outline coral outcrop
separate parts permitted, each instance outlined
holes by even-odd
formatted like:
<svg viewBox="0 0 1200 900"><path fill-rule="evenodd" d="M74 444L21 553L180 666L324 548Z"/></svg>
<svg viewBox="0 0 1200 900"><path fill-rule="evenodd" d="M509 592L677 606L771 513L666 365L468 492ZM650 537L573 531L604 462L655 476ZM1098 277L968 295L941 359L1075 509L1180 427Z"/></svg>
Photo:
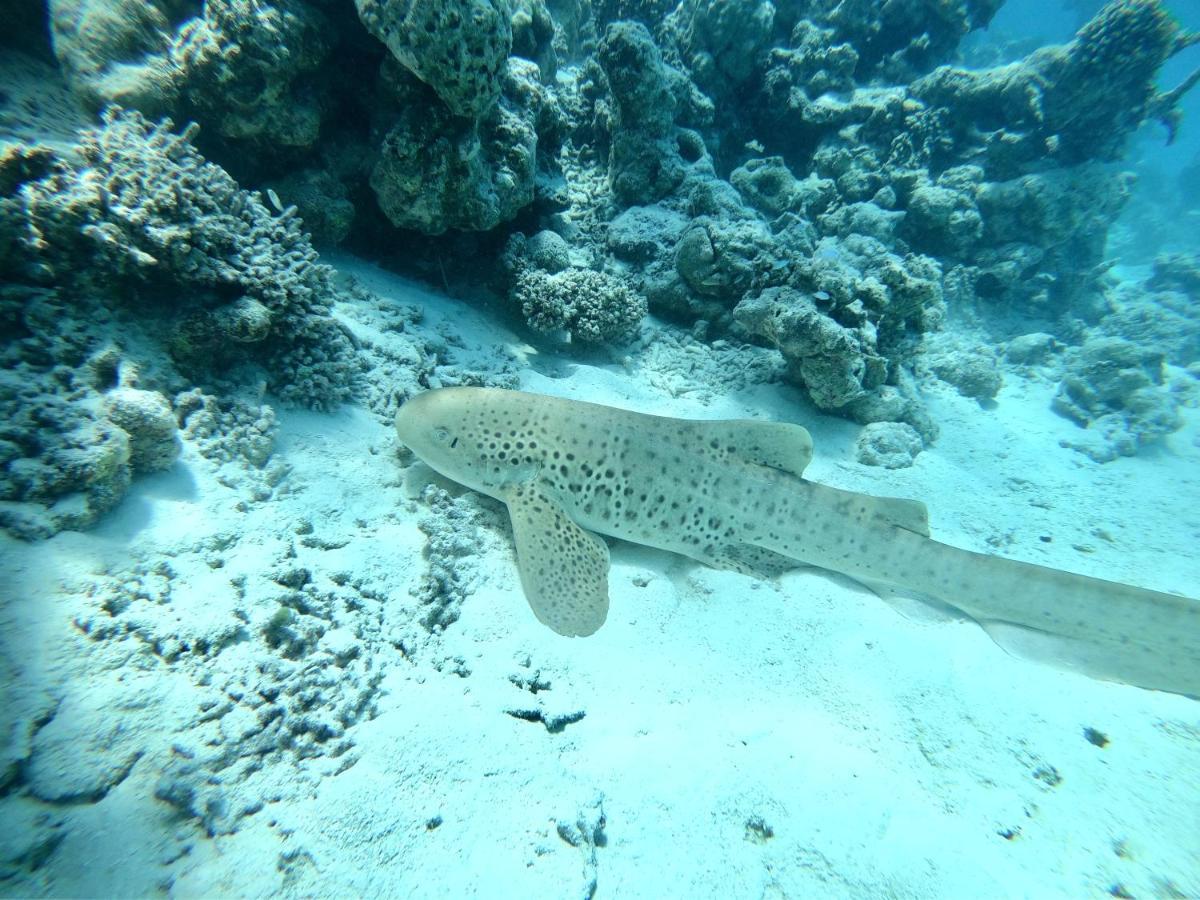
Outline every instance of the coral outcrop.
<svg viewBox="0 0 1200 900"><path fill-rule="evenodd" d="M1133 456L1140 447L1176 430L1182 425L1178 401L1164 386L1162 353L1119 337L1096 336L1068 356L1065 374L1053 404L1055 410L1090 431L1088 438L1069 443L1098 461L1107 461L1118 456Z"/></svg>
<svg viewBox="0 0 1200 900"><path fill-rule="evenodd" d="M513 40L512 9L507 0L354 0L359 16L369 32L383 42L397 61L430 87L452 114L475 120L484 114L501 93L503 77Z"/></svg>
<svg viewBox="0 0 1200 900"><path fill-rule="evenodd" d="M318 139L321 117L322 78L318 73L330 52L327 18L315 4L288 2L246 2L242 0L209 0L199 7L162 0L49 0L49 10L55 54L80 95L97 108L114 103L139 109L152 116L170 115L200 120L216 136L254 144L260 153L276 147L309 147Z"/></svg>
<svg viewBox="0 0 1200 900"><path fill-rule="evenodd" d="M167 124L152 126L138 114L109 112L101 126L82 135L75 156L38 157L29 149L12 150L0 167L11 172L2 225L6 238L25 252L10 262L9 277L97 292L153 317L178 364L204 379L238 364L255 363L267 369L273 390L286 400L323 408L349 397L357 369L352 346L329 312L336 294L330 269L320 264L292 209L276 213L236 184L221 168L205 162L190 143L194 128L174 135ZM37 170L29 171L31 157L40 159Z"/></svg>
<svg viewBox="0 0 1200 900"><path fill-rule="evenodd" d="M381 208L395 226L439 235L449 229L487 230L509 220L534 200L539 130L553 128L553 110L534 63L514 58L508 60L501 76L502 94L478 120L461 118L437 102L425 86L395 65L384 65L383 82L396 116L384 137L369 181Z"/></svg>

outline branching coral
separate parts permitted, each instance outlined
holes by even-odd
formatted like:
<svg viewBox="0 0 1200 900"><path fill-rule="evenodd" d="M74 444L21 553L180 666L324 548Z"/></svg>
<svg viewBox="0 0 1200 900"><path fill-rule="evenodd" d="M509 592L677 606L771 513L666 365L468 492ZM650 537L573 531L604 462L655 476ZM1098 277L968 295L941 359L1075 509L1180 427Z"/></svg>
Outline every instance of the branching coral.
<svg viewBox="0 0 1200 900"><path fill-rule="evenodd" d="M606 273L580 268L568 268L554 275L528 266L517 274L511 297L518 304L531 327L540 332L568 331L573 339L585 343L596 343L618 340L630 336L637 328L646 311L646 301L619 279Z"/></svg>

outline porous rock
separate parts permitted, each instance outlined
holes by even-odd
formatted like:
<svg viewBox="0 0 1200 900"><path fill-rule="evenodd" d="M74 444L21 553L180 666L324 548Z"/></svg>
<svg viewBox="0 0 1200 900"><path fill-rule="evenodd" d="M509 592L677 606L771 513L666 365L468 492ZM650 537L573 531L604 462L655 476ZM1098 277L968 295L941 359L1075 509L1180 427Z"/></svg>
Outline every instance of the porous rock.
<svg viewBox="0 0 1200 900"><path fill-rule="evenodd" d="M105 395L105 410L107 418L129 435L130 449L130 464L135 473L148 473L162 470L171 466L178 457L181 447L176 420L170 405L161 393L129 387L119 387Z"/></svg>
<svg viewBox="0 0 1200 900"><path fill-rule="evenodd" d="M892 469L910 467L924 446L921 436L911 425L901 422L876 422L864 426L855 443L855 456L857 461L865 465L882 467Z"/></svg>
<svg viewBox="0 0 1200 900"><path fill-rule="evenodd" d="M508 0L354 0L360 18L368 31L385 43L396 60L429 86L453 115L473 120L484 114L500 95L506 64L512 45L512 7Z"/></svg>

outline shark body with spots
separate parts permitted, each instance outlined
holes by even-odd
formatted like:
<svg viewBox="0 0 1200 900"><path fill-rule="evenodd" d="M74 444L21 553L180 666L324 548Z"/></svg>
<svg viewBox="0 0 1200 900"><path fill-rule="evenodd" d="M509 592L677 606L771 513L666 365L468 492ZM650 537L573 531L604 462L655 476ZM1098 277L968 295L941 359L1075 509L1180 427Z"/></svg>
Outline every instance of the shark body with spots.
<svg viewBox="0 0 1200 900"><path fill-rule="evenodd" d="M1191 599L953 547L930 539L925 506L917 501L874 496L825 486L802 478L812 454L812 439L802 426L755 420L704 421L659 417L586 402L490 388L444 388L419 394L400 407L395 423L400 440L443 476L505 502L510 514L523 590L537 618L558 633L574 637L593 634L607 616L609 553L600 533L684 555L707 565L767 576L802 564L839 572L880 593L910 596L973 618L1006 649L1109 680L1200 697L1200 603Z"/></svg>

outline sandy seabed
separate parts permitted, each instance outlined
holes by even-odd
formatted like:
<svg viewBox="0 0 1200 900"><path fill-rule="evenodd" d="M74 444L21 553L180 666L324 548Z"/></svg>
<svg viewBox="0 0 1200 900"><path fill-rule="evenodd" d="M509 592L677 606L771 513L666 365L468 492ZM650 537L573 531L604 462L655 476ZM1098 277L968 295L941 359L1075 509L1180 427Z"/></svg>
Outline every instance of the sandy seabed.
<svg viewBox="0 0 1200 900"><path fill-rule="evenodd" d="M412 595L427 572L418 488L429 473L398 452L391 429L361 408L328 414L283 411L274 459L289 467L287 491L249 507L189 448L171 471L141 480L101 527L34 545L3 542L5 597L0 628L10 758L21 759L23 782L54 785L55 803L35 798L18 782L0 805L1 895L118 896L687 897L691 898L1200 896L1200 701L1082 677L1008 655L971 622L913 620L846 579L805 569L768 581L707 568L658 551L613 541L610 619L593 638L567 640L538 625L522 597L502 507L482 499L472 509L460 617L418 647L389 637L389 617L412 617ZM381 295L425 306L425 328L457 335L456 362L492 365L499 344L518 360L522 389L690 418L763 417L804 423L816 441L809 478L847 488L921 499L929 506L933 536L952 544L1195 597L1200 577L1200 420L1188 409L1188 426L1141 456L1101 465L1058 445L1080 431L1048 409L1054 382L1010 373L993 409L938 388L925 396L942 435L908 470L871 469L852 462L856 425L816 414L787 386L753 383L731 393L684 369L652 371L636 363L572 364L539 353L486 313L345 258L336 261ZM256 616L255 574L290 561L315 585L352 584L370 603L337 609L310 651L334 655L325 672L371 683L369 710L346 728L337 754L246 750L250 727L214 700L236 674L271 664L260 642L246 641L190 663L121 633L99 641L81 625L95 621L93 585L112 573L166 559L173 588L156 606L189 617ZM222 747L241 762L205 777L185 800L163 788L165 760L207 754ZM184 812L223 790L252 801L206 822ZM354 703L354 687L332 678L312 702Z"/></svg>

